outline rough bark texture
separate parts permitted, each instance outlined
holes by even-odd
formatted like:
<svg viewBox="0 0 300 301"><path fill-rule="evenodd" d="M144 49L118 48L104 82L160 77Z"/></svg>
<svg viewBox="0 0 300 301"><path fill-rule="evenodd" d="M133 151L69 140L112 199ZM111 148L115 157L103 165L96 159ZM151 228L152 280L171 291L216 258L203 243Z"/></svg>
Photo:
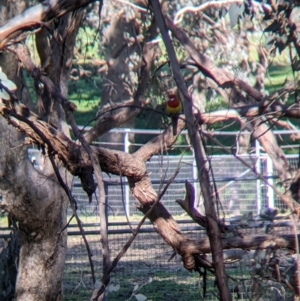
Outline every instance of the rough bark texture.
<svg viewBox="0 0 300 301"><path fill-rule="evenodd" d="M67 197L57 180L49 164L43 165L43 171L34 168L28 157L27 148L24 144L25 136L18 132L1 117L0 124L0 187L3 197L0 207L6 211L18 224L18 233L21 243L16 290L16 300L62 300L63 296L62 289L62 279L67 243L67 236L66 231L62 231L66 224L66 212L68 201ZM16 94L21 99L31 108L31 103L28 97L24 97L24 91L27 91L22 80L18 62L12 53L1 54L1 63L2 69L12 81L16 83L18 87ZM58 67L52 64L52 77L56 82L58 87L66 82L68 75L63 76L59 75L68 74L69 69L65 68L64 61L56 60L63 64ZM12 16L19 13L26 7L22 1L23 5L14 1L8 1L6 8L11 14L6 14L2 11L1 16L14 17ZM74 41L74 37L69 30L68 41L64 41L65 52L74 47L68 48ZM66 128L60 126L64 121L64 117L58 113L55 124L62 130ZM69 178L65 170L61 169L63 178L68 182ZM66 95L67 89L62 87L61 92ZM60 23L68 20L68 16L61 19ZM4 29L0 35L8 33ZM69 25L59 27L66 29ZM5 25L9 28L10 22ZM62 44L56 44L57 48ZM61 110L54 110L60 113ZM56 67L57 72L53 72Z"/></svg>
<svg viewBox="0 0 300 301"><path fill-rule="evenodd" d="M21 145L24 141L24 136L18 132L1 117L0 124L1 129L0 144L1 149L0 158L0 187L3 197L0 207L9 213L18 222L19 228L19 234L21 238L21 249L19 259L18 276L16 290L16 300L62 300L62 278L66 249L66 231L60 233L66 222L66 208L67 202L66 197L59 184L54 180L45 176L34 168L28 158L27 153L27 148Z"/></svg>

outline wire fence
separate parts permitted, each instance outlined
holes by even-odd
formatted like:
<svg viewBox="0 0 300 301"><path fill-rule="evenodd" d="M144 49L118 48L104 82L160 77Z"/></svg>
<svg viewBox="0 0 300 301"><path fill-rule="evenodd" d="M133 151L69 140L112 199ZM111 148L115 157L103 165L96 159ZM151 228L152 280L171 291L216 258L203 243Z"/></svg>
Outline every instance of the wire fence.
<svg viewBox="0 0 300 301"><path fill-rule="evenodd" d="M111 301L128 300L136 300L135 295L140 294L146 296L148 300L173 300L178 301L201 300L218 301L218 295L214 275L209 272L201 271L202 275L196 272L189 273L183 266L179 254L172 258L173 251L157 234L149 223L146 223L128 251L122 258L117 267L111 275L111 281L107 291L107 300ZM287 290L282 294L283 287L271 277L267 280L263 280L257 273L257 267L268 256L268 252L260 251L259 255L254 251L245 251L240 261L226 262L226 270L229 276L229 284L234 300L287 300L293 294ZM69 243L64 278L65 300L89 300L93 288L84 245L82 241L74 230L69 228ZM127 223L111 222L109 226L109 237L111 254L113 259L131 235ZM99 230L95 225L86 225L85 229L96 227L90 232L86 232L92 250L96 271L97 279L101 279L101 269L102 265L100 236L91 232ZM205 229L187 220L180 220L179 224L182 232L188 238L198 240L206 237ZM250 228L243 229L242 234L249 236L257 235L264 232L263 227L254 229ZM284 225L276 227L276 233L286 233L291 230ZM260 297L254 294L258 285L260 289ZM262 261L258 262L258 255ZM206 259L211 260L210 255Z"/></svg>
<svg viewBox="0 0 300 301"><path fill-rule="evenodd" d="M204 300L204 286L206 290L205 300L217 300L217 292L214 281L214 276L209 274L206 283L198 273L188 273L183 266L179 255L169 261L174 251L159 237L150 224L145 224L136 239L111 276L111 285L107 290L108 300L136 300L136 294L143 294L149 300ZM258 143L254 143L249 153L241 157L250 166L245 165L233 156L229 155L212 155L208 157L210 161L217 192L219 196L221 214L229 220L231 216L241 215L250 212L257 214L266 207L276 207L282 210L286 209L279 199L275 196L273 190L258 177L254 170L261 174L267 182L273 185L278 185L279 181L270 159L261 148ZM175 200L185 198L185 180L194 183L197 199L194 206L203 213L203 204L195 162L184 131L181 138L181 144L175 146L176 152L187 153L185 156L165 154L161 156L154 156L147 164L147 169L153 182L154 189L159 193L169 178L179 169L179 174L164 196L161 201L180 224L183 234L192 239L198 239L206 236L205 232L202 228L190 221L181 221L188 218ZM141 213L136 209L137 203L131 195L126 179L118 176L104 174L105 186L108 202L109 239L112 259L115 257L130 236L130 231L126 223L120 222L126 212L133 221L141 219ZM71 225L68 229L69 234L64 281L65 300L89 300L93 286L85 247L76 225ZM93 255L97 279L100 281L102 273L102 259L99 226L98 201L99 197L98 192L93 198L93 202L89 204L85 193L82 189L79 180L75 179L73 193L77 201L79 214L85 225L85 230ZM248 273L253 269L251 262L252 253L247 253L241 261L227 265L230 276L230 285L234 299L245 300L251 299L255 278ZM139 143L130 142L130 134L148 136L149 140L158 131L126 130L117 131L122 141L110 146L132 152L139 147ZM275 288L265 292L262 300L281 300L275 283L260 282L261 285ZM292 170L298 170L298 153L287 155ZM39 168L39 154L38 150L30 149L29 156L37 168ZM227 132L226 136L222 131L221 136L229 137L234 142L238 133ZM245 235L253 235L262 230L245 229ZM282 232L291 230L283 227L277 230ZM294 132L281 132L280 135L290 135ZM294 144L288 149L296 150L298 146ZM107 142L99 142L100 145L108 146Z"/></svg>
<svg viewBox="0 0 300 301"><path fill-rule="evenodd" d="M132 245L111 275L111 286L120 286L117 291L108 293L108 300L129 300L135 289L141 294L145 295L150 300L197 300L200 293L200 288L198 288L199 275L195 274L191 274L184 269L178 255L175 259L168 261L174 251L162 241L149 223L146 223ZM92 288L89 267L86 260L86 254L82 240L75 236L69 237L69 249L66 262L64 287L67 300L88 300L90 296ZM131 233L126 223L110 223L109 230L110 249L112 258L114 258L131 235ZM101 247L99 235L88 235L93 254L93 258L96 268L97 280L101 278ZM183 231L188 235L193 231L199 231L198 236L204 235L203 229L195 225L181 223Z"/></svg>
<svg viewBox="0 0 300 301"><path fill-rule="evenodd" d="M188 273L183 266L179 255L170 261L173 251L157 234L148 223L142 230L127 253L118 265L111 278L112 290L108 289L108 300L136 300L135 294L143 294L150 300L204 300L204 286L206 290L205 300L218 300L214 279L214 275L207 275L205 283L198 273ZM232 155L215 155L209 157L221 205L223 215L228 219L232 216L240 215L251 212L257 214L266 207L276 207L282 210L286 209L274 193L252 170L259 172L269 184L276 185L279 181L270 159L260 147L258 143L254 143L251 153L241 157L250 165L246 166ZM147 164L147 169L151 177L155 190L159 192L178 167L180 171L161 201L180 224L183 234L192 239L197 239L205 237L205 231L197 225L189 221L180 221L185 214L175 200L185 198L185 180L194 183L197 199L196 204L198 211L203 211L203 203L193 155L174 155L166 154L162 156L154 156ZM140 214L136 207L137 203L131 195L125 178L104 175L106 191L108 198L109 234L112 257L113 259L131 235L127 225L118 223L118 218L124 216L125 212L132 218L137 218ZM69 249L65 277L65 290L67 300L88 300L92 288L89 270L82 240L76 236L70 236L69 241ZM248 252L239 262L227 264L227 270L230 275L230 286L234 299L245 300L253 300L253 287L257 285L255 278L251 272L254 268L251 264L254 253ZM81 215L87 221L98 215L97 199L94 199L92 205L88 205L85 193L80 188L80 184L77 180L73 191L79 204ZM275 282L261 281L258 284L268 288L261 297L264 300L284 300L279 292L283 288ZM97 269L97 277L101 278L101 251L99 235L90 236L90 238ZM139 145L129 142L129 134L133 131L121 130L123 142L117 146L126 151L133 152ZM298 154L292 154L287 156L292 170L298 170ZM259 230L247 229L244 235L256 235ZM189 147L187 143L174 147L185 150ZM291 229L282 227L275 230L283 233ZM137 135L145 135L144 131L136 131ZM80 258L81 262L78 266L74 261ZM158 132L150 131L149 138ZM297 149L298 145L292 145L293 150ZM234 135L230 138L235 141ZM79 249L82 254L78 255Z"/></svg>
<svg viewBox="0 0 300 301"><path fill-rule="evenodd" d="M250 166L246 166L237 159L235 153L237 149L236 142L239 132L223 132L214 132L214 136L227 141L227 148L232 151L234 155L213 154L217 145L209 145L208 159L211 163L212 176L210 180L215 182L223 213L229 215L244 214L250 212L258 213L268 207L276 207L282 210L287 209L274 193L272 188L259 178L256 173L260 174L271 185L281 185L271 160L261 147L257 141L251 142L247 153L239 157ZM203 212L203 206L196 166L187 137L187 133L183 131L173 149L184 155L176 155L164 154L160 156L154 156L147 164L147 169L152 181L155 190L159 192L170 177L174 174L175 170L179 169L179 174L164 196L162 201L172 215L184 214L175 200L184 198L185 190L185 181L187 180L195 184L196 194L197 199L196 204L198 210ZM139 214L136 208L137 204L130 192L126 179L118 176L104 174L105 185L108 197L108 215L124 216L125 211L129 216ZM97 141L95 145L121 149L127 152L132 152L162 131L155 130L119 129L113 131L113 136L120 137L114 142ZM297 171L299 158L299 145L295 143L293 136L299 133L294 131L274 131L279 144L286 152L291 171ZM82 188L79 180L75 179L73 192L83 215L97 214L97 193L93 203L89 205L86 195ZM29 152L29 158L33 158L37 168L41 163L42 159L38 150L32 148ZM132 138L133 133L135 138ZM143 141L143 143L136 142Z"/></svg>

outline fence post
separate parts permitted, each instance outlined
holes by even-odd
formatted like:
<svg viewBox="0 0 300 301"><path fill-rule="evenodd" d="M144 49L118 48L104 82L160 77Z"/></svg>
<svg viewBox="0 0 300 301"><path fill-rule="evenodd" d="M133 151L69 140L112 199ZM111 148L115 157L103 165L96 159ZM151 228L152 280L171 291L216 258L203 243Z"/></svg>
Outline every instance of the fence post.
<svg viewBox="0 0 300 301"><path fill-rule="evenodd" d="M261 173L261 161L260 144L259 142L256 138L255 142L255 146L256 164L256 169L257 173ZM256 190L257 208L257 214L259 214L261 209L261 182L259 178L257 178L256 183Z"/></svg>
<svg viewBox="0 0 300 301"><path fill-rule="evenodd" d="M199 205L198 192L198 187L197 189L198 181L198 172L196 164L195 156L193 156L193 183L194 181L193 185L195 190L195 198L196 198L194 203L195 207Z"/></svg>
<svg viewBox="0 0 300 301"><path fill-rule="evenodd" d="M108 190L108 185L109 185L105 180L104 182L104 188L106 200L106 204L105 211L106 219L107 231L108 229L108 206L109 208L108 200L109 202L108 195L109 191Z"/></svg>
<svg viewBox="0 0 300 301"><path fill-rule="evenodd" d="M271 159L268 155L267 158L267 174L268 178L267 180L269 184L273 186L274 182L273 175L273 164ZM267 188L268 208L274 208L274 193L273 188L268 185Z"/></svg>
<svg viewBox="0 0 300 301"><path fill-rule="evenodd" d="M127 216L130 216L130 212L129 193L130 195L129 187L127 179L125 183L124 181L125 188L124 199L125 197L124 203L125 201L125 212ZM124 142L124 151L127 153L129 153L129 149L130 145L129 136L130 129L125 129Z"/></svg>

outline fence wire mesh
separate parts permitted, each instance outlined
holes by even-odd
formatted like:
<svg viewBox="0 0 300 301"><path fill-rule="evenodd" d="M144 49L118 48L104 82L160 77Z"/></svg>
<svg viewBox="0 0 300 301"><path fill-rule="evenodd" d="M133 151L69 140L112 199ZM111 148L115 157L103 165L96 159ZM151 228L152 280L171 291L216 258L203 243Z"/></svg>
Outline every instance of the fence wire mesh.
<svg viewBox="0 0 300 301"><path fill-rule="evenodd" d="M157 234L149 224L141 229L146 232L140 233L111 276L111 284L119 288L116 292L108 292L108 300L135 300L134 289L138 288L137 292L146 296L149 300L218 300L214 276L208 273L206 285L197 272L190 273L185 270L179 256L169 261L173 251ZM251 169L230 156L211 157L211 162L218 191L220 197L222 213L226 218L251 212L255 214L261 209L269 205L268 190L263 182L255 177ZM195 183L198 198L197 207L201 211L202 201L200 191L195 174L193 157L176 157L163 158L169 163L162 165L162 158L157 157L148 162L148 170L151 174L156 191L160 190L179 165L180 169L179 175L162 200L167 209L178 219L184 235L192 239L199 239L206 236L204 230L190 222L184 223L180 220L185 214L174 200L183 199L185 194L185 179ZM252 272L255 268L251 260L255 252L247 252L239 262L227 264L227 270L230 276L230 287L235 300L253 300L253 287L261 285L269 290L262 290L261 300L286 300L287 292L282 293L282 287L274 281L263 281L253 276ZM69 236L69 248L65 273L65 288L66 300L88 300L92 287L88 262L83 242L79 236ZM109 208L109 235L112 258L114 258L131 235L127 224L118 225L118 218L124 215L124 206L121 200L121 186L119 177L106 177L106 184ZM78 185L74 193L80 204L79 210L86 222L97 220L98 208L96 199L91 206L87 203L86 198ZM101 252L100 235L88 235L93 251L93 259L95 263L97 277L101 278ZM139 212L135 208L135 202L130 195L128 199L130 203L128 212L133 219L139 217ZM259 169L267 176L266 157L261 157ZM244 229L244 235L258 235L260 230L263 234L264 229ZM243 158L250 164L258 166L255 156ZM124 202L126 204L126 180L122 179ZM290 231L290 228L276 228L277 233ZM290 157L291 166L297 162L294 157ZM206 286L206 295L204 299L203 292L203 286Z"/></svg>
<svg viewBox="0 0 300 301"><path fill-rule="evenodd" d="M184 269L179 255L169 261L174 251L165 244L153 229L147 222L128 251L123 257L117 267L111 275L111 286L119 288L115 291L108 292L107 298L111 301L128 300L136 300L133 294L143 294L149 300L176 300L180 301L199 300L218 300L217 291L213 275L209 273L204 277L195 272L190 273ZM271 278L263 281L256 271L258 263L262 265L268 255L268 251L262 250L255 251L244 251L239 261L232 262L227 260L226 269L229 276L229 283L234 300L287 300L292 294L284 289L278 282ZM68 245L68 251L64 276L64 284L65 300L89 300L93 286L92 285L91 275L84 245L82 239L76 235L70 235ZM131 235L127 223L112 222L109 226L109 235L111 255L115 257ZM97 279L101 278L101 253L100 236L96 233L100 229L91 225L86 227L88 239L92 250ZM199 240L206 237L204 229L186 219L179 222L183 234L189 238ZM257 235L263 232L263 228L245 228L242 233L249 236ZM285 226L276 228L277 233L286 233L291 230ZM74 233L75 227L68 230ZM204 298L204 286L206 291ZM261 261L256 260L261 257Z"/></svg>
<svg viewBox="0 0 300 301"><path fill-rule="evenodd" d="M108 300L135 300L133 295L136 288L137 293L145 295L148 300L199 300L202 293L201 280L198 273L188 273L183 267L178 255L170 261L168 261L174 251L167 246L152 228L148 224L144 229L145 232L140 233L126 254L111 275L111 285L120 286L117 291L108 293ZM65 297L66 300L88 300L91 294L92 287L91 282L91 277L84 247L82 240L76 236L69 237L69 246L64 277ZM114 258L128 239L130 235L129 233L114 233L114 229L124 231L125 225L120 226L116 224L109 227L112 232L109 234L111 255ZM98 235L93 236L87 236L93 251L93 258L96 268L96 274L99 280L101 275L101 263L100 240ZM199 233L205 233L199 230Z"/></svg>
<svg viewBox="0 0 300 301"><path fill-rule="evenodd" d="M170 260L173 250L163 241L150 224L145 224L130 248L111 275L112 288L107 297L109 301L120 300L136 300L134 295L139 293L146 296L148 300L218 300L216 285L214 281L214 276L208 272L206 277L195 272L191 273L184 269L179 255ZM232 217L249 213L258 214L263 208L276 207L282 210L287 209L262 180L258 179L253 170L261 173L268 182L274 185L281 185L277 175L273 169L267 156L259 151L242 157L251 167L247 166L232 156L222 155L209 157L213 173L213 177L220 202L218 206L220 216L228 220ZM154 188L158 193L179 167L179 174L164 196L161 201L180 224L183 234L189 238L198 240L206 236L205 231L197 225L187 220L187 216L175 200L185 198L185 181L187 180L194 184L196 191L196 206L199 211L203 211L203 204L194 160L192 156L154 156L147 164L147 169L152 179ZM287 300L292 295L275 281L271 279L263 281L256 273L257 266L253 258L256 251L246 251L239 261L227 264L230 286L234 300ZM109 237L111 254L111 258L115 257L131 235L128 226L123 222L126 211L132 221L138 221L141 217L140 212L136 209L137 203L131 195L125 178L111 175L104 175L106 192L108 201ZM76 224L69 227L68 248L64 273L64 300L89 300L93 288L89 264L85 247ZM99 228L99 195L89 204L85 193L82 189L79 180L75 179L73 192L78 204L78 211L81 219L85 225L85 230L93 255L96 277L100 281L102 273L102 258ZM287 158L292 170L298 170L299 155L289 155ZM258 228L244 229L244 235L256 235L264 232L264 228ZM29 156L36 159L38 169L39 151L30 149ZM284 233L291 232L291 227L276 227L276 233ZM268 254L262 252L261 257L262 262ZM204 299L204 287L207 293ZM259 296L252 293L259 292Z"/></svg>

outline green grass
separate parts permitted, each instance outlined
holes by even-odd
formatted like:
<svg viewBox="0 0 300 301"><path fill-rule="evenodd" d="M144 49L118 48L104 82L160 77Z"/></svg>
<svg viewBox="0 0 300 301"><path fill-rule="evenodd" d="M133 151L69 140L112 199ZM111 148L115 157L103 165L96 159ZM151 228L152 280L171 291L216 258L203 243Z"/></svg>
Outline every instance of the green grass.
<svg viewBox="0 0 300 301"><path fill-rule="evenodd" d="M69 100L73 102L77 105L77 112L75 112L75 117L79 125L94 124L94 121L92 121L95 117L99 107L99 103L101 102L101 78L97 78L92 80L86 79L80 79L77 81L71 81L69 87ZM288 80L293 80L293 76L290 65L282 66L273 62L269 68L265 83L267 90L271 93L283 87L284 83ZM226 104L220 100L214 103L207 103L207 109L210 111L214 109L226 108ZM148 128L145 123L150 122L146 117L150 114L148 113L141 113L141 118L137 122L140 128ZM155 123L156 127L159 123L158 121Z"/></svg>
<svg viewBox="0 0 300 301"><path fill-rule="evenodd" d="M8 222L7 215L5 214L0 214L0 227L3 228L9 227L8 226Z"/></svg>
<svg viewBox="0 0 300 301"><path fill-rule="evenodd" d="M293 80L293 76L292 71L290 66L271 65L269 68L268 76L266 79L265 83L267 90L271 93L272 93L281 88L282 88L285 82Z"/></svg>
<svg viewBox="0 0 300 301"><path fill-rule="evenodd" d="M188 276L186 272L182 273L166 271L167 272L159 272L151 278L152 282L149 282L149 278L142 274L134 274L135 280L130 277L119 278L120 287L119 291L109 293L108 297L110 301L129 300L127 299L136 300L133 294L141 294L147 297L147 300L176 300L180 301L199 300L202 292L202 288L199 288L198 281L198 276L194 274ZM118 283L118 280L114 279L114 283ZM136 292L133 292L134 288L138 288Z"/></svg>
<svg viewBox="0 0 300 301"><path fill-rule="evenodd" d="M142 294L147 297L147 300L176 300L180 301L201 300L202 288L198 273L189 273L182 268L180 271L165 271L167 270L156 271L153 275L149 276L146 272L144 274L143 270L135 271L126 270L125 273L112 272L110 284L115 285L113 286L119 285L119 290L112 292L108 292L108 301L131 300L136 300L133 294ZM65 275L65 279L68 279L68 283L73 286L65 287L64 300L67 301L77 301L88 300L91 295L92 289L87 282L79 284L79 277L84 277L81 279L87 279L85 274L90 272L88 270L84 271L75 271L77 272L68 271ZM213 286L210 287L215 290Z"/></svg>
<svg viewBox="0 0 300 301"><path fill-rule="evenodd" d="M77 81L70 81L69 86L69 100L75 103L77 107L77 110L74 115L76 120L79 125L92 125L95 123L94 119L99 108L99 104L101 100L101 82L100 78L94 78L93 80L87 79L81 79Z"/></svg>

